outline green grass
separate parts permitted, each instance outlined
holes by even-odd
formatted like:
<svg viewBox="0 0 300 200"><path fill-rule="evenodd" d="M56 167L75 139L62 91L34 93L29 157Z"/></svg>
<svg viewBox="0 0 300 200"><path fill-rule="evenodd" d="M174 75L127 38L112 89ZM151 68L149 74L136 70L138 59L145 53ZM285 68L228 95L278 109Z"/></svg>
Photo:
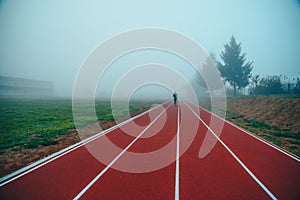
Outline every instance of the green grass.
<svg viewBox="0 0 300 200"><path fill-rule="evenodd" d="M289 146L289 148L288 146L289 150L292 150L290 151L297 149L297 146Z"/></svg>
<svg viewBox="0 0 300 200"><path fill-rule="evenodd" d="M293 133L279 132L274 132L272 133L274 136L283 137L292 138L296 139L300 139L300 134Z"/></svg>
<svg viewBox="0 0 300 200"><path fill-rule="evenodd" d="M226 120L230 120L231 121L233 119L239 119L244 117L244 116L239 114L235 112L226 111Z"/></svg>
<svg viewBox="0 0 300 200"><path fill-rule="evenodd" d="M26 99L0 99L0 120L1 124L0 135L0 149L3 149L20 145L26 148L35 148L40 145L46 146L56 144L55 137L66 134L69 129L75 128L72 110L72 100L48 100ZM113 121L114 119L111 111L111 107L109 102L96 101L95 108L98 120ZM90 107L85 110L81 110L81 112L85 113L76 125L83 126L95 121L92 115L90 115L91 111ZM116 117L120 117L126 114L126 107L121 103L117 105L115 111ZM142 102L143 103L131 103L129 107L130 111L136 111L141 109L146 104Z"/></svg>
<svg viewBox="0 0 300 200"><path fill-rule="evenodd" d="M281 146L282 144L282 142L273 137L269 135L264 135L260 136L267 140L273 143L273 144L277 144L275 145Z"/></svg>
<svg viewBox="0 0 300 200"><path fill-rule="evenodd" d="M300 143L299 141L293 140L287 140L288 142L292 144L296 144L299 145Z"/></svg>
<svg viewBox="0 0 300 200"><path fill-rule="evenodd" d="M265 123L254 120L244 119L245 122L250 126L255 128L264 129L272 129L272 127L267 124L265 124Z"/></svg>
<svg viewBox="0 0 300 200"><path fill-rule="evenodd" d="M257 135L260 135L258 131L256 130L254 130L250 128L247 129L247 130Z"/></svg>

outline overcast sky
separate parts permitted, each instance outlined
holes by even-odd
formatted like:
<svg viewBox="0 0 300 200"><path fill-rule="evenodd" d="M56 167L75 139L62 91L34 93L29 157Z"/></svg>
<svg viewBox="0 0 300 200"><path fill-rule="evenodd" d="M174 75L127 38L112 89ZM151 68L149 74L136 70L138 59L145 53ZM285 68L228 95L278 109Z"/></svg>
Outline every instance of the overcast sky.
<svg viewBox="0 0 300 200"><path fill-rule="evenodd" d="M208 51L219 55L223 49L223 45L234 35L238 42L242 42L242 50L246 53L249 60L254 61L253 73L264 75L278 75L282 74L292 77L300 77L300 2L295 0L259 0L243 1L233 0L177 1L173 0L165 1L158 0L144 1L138 0L118 1L112 0L108 1L44 0L28 0L24 1L12 0L1 0L0 8L0 75L54 81L55 95L70 95L77 72L81 64L91 51L100 43L118 33L137 28L146 27L158 27L172 29L187 35L195 40Z"/></svg>

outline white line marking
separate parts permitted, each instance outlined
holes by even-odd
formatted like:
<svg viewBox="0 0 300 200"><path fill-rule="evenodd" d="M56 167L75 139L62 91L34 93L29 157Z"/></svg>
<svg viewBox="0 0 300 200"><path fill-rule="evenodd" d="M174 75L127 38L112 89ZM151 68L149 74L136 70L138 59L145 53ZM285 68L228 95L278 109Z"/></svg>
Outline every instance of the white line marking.
<svg viewBox="0 0 300 200"><path fill-rule="evenodd" d="M200 107L201 106L195 105L197 106L201 109L202 109L207 112L210 113L221 120L222 120L238 129L254 138L265 144L266 144L271 147L286 155L295 160L299 162L300 162L300 158L299 158L295 155L291 153L286 151L286 150L280 148L271 143L270 143L263 139L251 133L250 133L244 129L236 125L231 122L224 119L217 115L217 114L210 112L204 108Z"/></svg>
<svg viewBox="0 0 300 200"><path fill-rule="evenodd" d="M118 128L147 113L148 113L162 105L158 105L150 109L133 117L126 120L112 127L94 135L79 142L59 151L51 155L32 164L21 169L6 176L1 178L0 181L1 182L0 187L1 187L25 175L49 163L61 157L66 154L71 152L88 143L93 141L98 138Z"/></svg>
<svg viewBox="0 0 300 200"><path fill-rule="evenodd" d="M246 171L258 184L271 198L275 200L277 199L265 185L252 173L242 161L238 158L224 142L216 135L213 131L198 115L188 104L186 104L189 108L194 114L205 126L216 138L226 149L234 158Z"/></svg>
<svg viewBox="0 0 300 200"><path fill-rule="evenodd" d="M132 145L150 128L160 117L172 104L169 104L166 109L159 114L142 132L124 149L123 150L120 154L113 159L100 173L86 186L74 199L74 200L78 200L95 182L113 165Z"/></svg>
<svg viewBox="0 0 300 200"><path fill-rule="evenodd" d="M176 174L175 178L176 176L175 183L175 200L179 200L179 163L180 149L180 145L179 147L180 143L180 116L179 101L178 103L178 110L177 127L177 140L176 157Z"/></svg>

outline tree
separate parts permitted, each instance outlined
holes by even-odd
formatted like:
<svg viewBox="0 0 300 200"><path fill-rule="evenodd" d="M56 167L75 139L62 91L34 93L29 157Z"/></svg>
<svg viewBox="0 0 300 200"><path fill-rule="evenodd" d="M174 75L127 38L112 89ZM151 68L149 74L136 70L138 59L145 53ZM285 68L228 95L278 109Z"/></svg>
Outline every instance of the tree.
<svg viewBox="0 0 300 200"><path fill-rule="evenodd" d="M293 89L295 94L300 94L300 78L293 79L295 80L295 85L294 89Z"/></svg>
<svg viewBox="0 0 300 200"><path fill-rule="evenodd" d="M269 75L265 77L261 77L258 75L253 75L251 79L251 83L250 92L253 95L278 95L283 94L294 95L298 96L300 93L300 78L293 78L282 75L276 76L278 75L273 75L271 76Z"/></svg>
<svg viewBox="0 0 300 200"><path fill-rule="evenodd" d="M259 87L258 86L260 79L260 77L257 73L255 76L254 74L251 78L251 81L253 85L253 88Z"/></svg>
<svg viewBox="0 0 300 200"><path fill-rule="evenodd" d="M213 68L215 68L216 64L215 55L212 53L211 52L209 56L205 58L204 62L201 68L199 68L200 72L201 73L195 73L195 74L192 80L191 84L194 90L198 96L198 101L202 100L204 97L205 96L209 94L208 90L208 86L207 86L205 81L209 81L210 83L215 82L215 79L209 74L213 74L214 73ZM214 89L216 90L220 89L218 84L210 84L210 89ZM206 80L203 78L204 76L206 79Z"/></svg>
<svg viewBox="0 0 300 200"><path fill-rule="evenodd" d="M281 80L281 76L267 76L266 78L262 78L261 80L261 84L260 85L264 88L264 92L266 95L277 94L283 94L284 92Z"/></svg>
<svg viewBox="0 0 300 200"><path fill-rule="evenodd" d="M224 49L225 48L223 52L221 52L220 56L224 63L218 62L217 61L217 65L221 75L223 77L224 81L228 82L234 89L234 95L236 96L237 89L241 89L246 87L249 83L249 79L251 78L251 72L253 68L252 64L254 63L252 62L246 62L246 54L241 52L241 43L237 43L235 38L233 35L228 43L224 45Z"/></svg>

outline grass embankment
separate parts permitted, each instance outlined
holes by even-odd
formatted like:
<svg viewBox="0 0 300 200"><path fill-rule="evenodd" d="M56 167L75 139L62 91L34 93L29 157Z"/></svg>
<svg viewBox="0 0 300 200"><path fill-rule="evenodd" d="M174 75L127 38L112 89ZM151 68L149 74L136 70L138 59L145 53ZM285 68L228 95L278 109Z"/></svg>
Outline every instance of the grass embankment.
<svg viewBox="0 0 300 200"><path fill-rule="evenodd" d="M228 99L228 103L227 114L226 118L239 126L255 134L276 145L285 149L290 152L300 156L300 98L290 98L268 97L249 97L245 98Z"/></svg>
<svg viewBox="0 0 300 200"><path fill-rule="evenodd" d="M27 148L34 148L40 145L44 146L53 145L58 143L54 138L58 136L67 134L69 129L73 129L75 128L73 120L72 108L72 104L71 100L43 100L21 99L0 99L0 119L1 123L0 136L0 150L15 146L21 146ZM97 102L95 107L97 115L98 121L115 121L111 110L111 106L109 102ZM130 105L130 111L137 111L142 109L145 105L144 103L134 103ZM86 115L81 125L83 126L94 121L92 116ZM116 116L121 116L126 114L124 106L120 107L122 109L117 109Z"/></svg>

